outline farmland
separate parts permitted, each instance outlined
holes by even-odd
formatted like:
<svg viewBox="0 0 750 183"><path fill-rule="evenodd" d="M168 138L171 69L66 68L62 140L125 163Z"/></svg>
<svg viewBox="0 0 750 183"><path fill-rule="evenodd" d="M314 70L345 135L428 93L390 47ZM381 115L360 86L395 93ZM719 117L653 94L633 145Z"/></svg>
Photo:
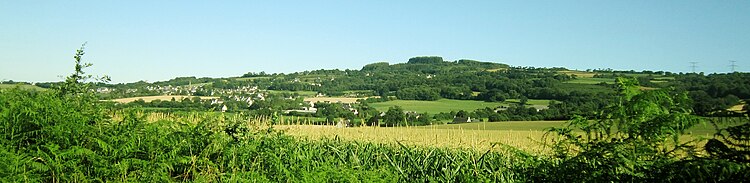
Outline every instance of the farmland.
<svg viewBox="0 0 750 183"><path fill-rule="evenodd" d="M545 132L537 130L478 130L455 128L456 129L433 127L394 127L396 128L375 127L338 128L334 126L308 125L281 125L276 127L291 135L311 139L311 140L331 138L339 138L350 141L357 141L384 144L392 144L399 143L422 147L436 147L456 149L466 149L480 151L485 151L490 150L497 151L503 149L496 144L503 144L518 148L528 152L539 153L543 152L543 146L539 140Z"/></svg>
<svg viewBox="0 0 750 183"><path fill-rule="evenodd" d="M276 126L288 134L313 140L331 138L340 138L346 140L379 143L385 144L400 143L424 147L442 147L447 148L470 149L481 151L502 149L496 144L505 144L528 152L539 153L545 153L545 148L542 140L544 134L552 127L559 128L565 125L566 121L514 121L512 122L486 122L406 127L387 128L383 127L367 127L343 128L332 125L302 125L290 124ZM716 132L712 125L706 124L699 124L688 130L688 134L681 137L684 141L701 138L708 138ZM722 127L729 126L725 123Z"/></svg>
<svg viewBox="0 0 750 183"><path fill-rule="evenodd" d="M569 81L567 81L567 83L582 84L594 84L605 83L610 84L614 83L614 79L612 78L580 78Z"/></svg>
<svg viewBox="0 0 750 183"><path fill-rule="evenodd" d="M591 72L579 71L572 70L568 70L566 71L558 71L558 73L563 74L574 76L578 78L592 78L596 73Z"/></svg>

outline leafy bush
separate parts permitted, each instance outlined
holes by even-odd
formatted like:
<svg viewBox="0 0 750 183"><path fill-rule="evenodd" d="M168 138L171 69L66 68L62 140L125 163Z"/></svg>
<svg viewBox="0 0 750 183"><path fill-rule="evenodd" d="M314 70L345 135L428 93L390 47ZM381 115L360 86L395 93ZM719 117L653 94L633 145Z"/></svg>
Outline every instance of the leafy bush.
<svg viewBox="0 0 750 183"><path fill-rule="evenodd" d="M619 101L603 111L597 119L588 119L581 117L577 117L570 121L566 127L560 128L552 128L546 136L551 139L555 157L539 173L534 175L533 179L545 181L555 180L591 182L618 181L642 181L652 178L652 170L679 160L686 154L690 155L695 154L695 148L688 143L680 142L679 138L687 129L700 122L700 118L691 115L689 98L684 94L675 94L665 90L642 91L638 89L637 80L633 79L618 78Z"/></svg>

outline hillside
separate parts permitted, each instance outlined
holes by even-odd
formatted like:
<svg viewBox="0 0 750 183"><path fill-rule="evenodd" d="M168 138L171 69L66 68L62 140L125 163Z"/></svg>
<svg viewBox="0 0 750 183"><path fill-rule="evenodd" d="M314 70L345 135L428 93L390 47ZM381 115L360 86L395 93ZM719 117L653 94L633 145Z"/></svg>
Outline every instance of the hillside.
<svg viewBox="0 0 750 183"><path fill-rule="evenodd" d="M254 111L258 109L285 110L300 110L315 103L302 99L320 96L357 99L377 96L379 99L369 99L368 103L377 103L375 108L381 113L393 106L400 106L409 111L430 113L468 111L489 107L497 111L520 104L520 100L533 101L555 101L544 105L530 104L518 109L514 108L497 119L514 120L567 119L574 115L589 115L607 105L613 98L615 79L619 77L632 77L637 79L643 89L673 88L677 91L686 91L695 102L693 108L698 115L726 115L732 113L720 112L735 106L742 100L750 98L750 77L745 73L717 74L706 75L663 72L659 71L616 71L612 69L579 71L557 68L514 67L506 64L465 59L447 61L435 56L413 57L404 63L377 62L365 65L360 70L313 70L291 73L248 73L238 77L214 78L179 77L166 81L114 84L96 83L99 99L112 99L147 96L176 95L216 97L226 102L230 111ZM485 106L482 101L490 103L512 101L516 103ZM469 115L487 119L491 117L478 111ZM435 105L430 105L428 101L460 101L455 106L451 103L439 102ZM210 109L222 108L218 103L200 105ZM37 83L36 86L45 88L54 87L55 83ZM424 104L429 106L420 106L413 110L413 104ZM448 105L436 110L430 109L441 105ZM526 109L538 109L535 113ZM726 83L745 83L730 85ZM387 102L394 99L400 100Z"/></svg>

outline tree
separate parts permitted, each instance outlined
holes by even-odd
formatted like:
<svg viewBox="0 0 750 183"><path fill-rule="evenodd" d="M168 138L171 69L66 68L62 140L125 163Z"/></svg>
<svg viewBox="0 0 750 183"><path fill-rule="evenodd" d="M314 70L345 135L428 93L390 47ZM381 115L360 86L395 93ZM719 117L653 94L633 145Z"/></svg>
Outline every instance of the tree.
<svg viewBox="0 0 750 183"><path fill-rule="evenodd" d="M412 64L432 64L441 63L443 62L443 58L438 56L423 56L419 57L414 57L409 59L407 63Z"/></svg>
<svg viewBox="0 0 750 183"><path fill-rule="evenodd" d="M382 118L383 123L387 125L388 126L405 125L405 116L403 108L399 106L391 106Z"/></svg>
<svg viewBox="0 0 750 183"><path fill-rule="evenodd" d="M503 92L499 90L495 89L489 91L481 93L477 96L477 98L488 102L502 102L506 100L506 94Z"/></svg>
<svg viewBox="0 0 750 183"><path fill-rule="evenodd" d="M469 116L468 112L467 112L463 110L459 110L456 114L455 117L460 118L464 118L469 117Z"/></svg>
<svg viewBox="0 0 750 183"><path fill-rule="evenodd" d="M520 100L520 104L521 106L525 106L527 104L528 100L529 99L525 96L521 96Z"/></svg>
<svg viewBox="0 0 750 183"><path fill-rule="evenodd" d="M440 95L439 94L436 90L429 87L421 86L417 87L405 88L397 91L396 95L399 99L408 100L423 100L432 101L440 99Z"/></svg>
<svg viewBox="0 0 750 183"><path fill-rule="evenodd" d="M86 75L83 69L87 68L92 66L94 64L88 63L83 63L82 60L84 54L85 54L84 50L86 43L83 43L80 48L76 50L74 57L75 61L74 71L71 75L66 78L65 83L58 89L62 95L71 94L76 94L85 93L89 88L91 84L89 83L84 83L87 79L91 79L94 77L91 75ZM109 82L110 78L108 76L104 76L96 79L103 82Z"/></svg>

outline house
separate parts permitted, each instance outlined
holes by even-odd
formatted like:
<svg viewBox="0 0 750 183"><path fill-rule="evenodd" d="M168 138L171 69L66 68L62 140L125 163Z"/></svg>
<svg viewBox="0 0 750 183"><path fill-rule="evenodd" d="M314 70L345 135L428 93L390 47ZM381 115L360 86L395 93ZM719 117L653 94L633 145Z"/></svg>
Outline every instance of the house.
<svg viewBox="0 0 750 183"><path fill-rule="evenodd" d="M476 119L472 119L471 117L454 117L453 121L451 122L454 123L464 123L477 122L480 120Z"/></svg>
<svg viewBox="0 0 750 183"><path fill-rule="evenodd" d="M224 112L228 109L226 105L223 105L221 109L221 112Z"/></svg>
<svg viewBox="0 0 750 183"><path fill-rule="evenodd" d="M336 123L336 127L339 128L350 127L351 122L349 121L351 120L345 119L347 120L342 119L340 120Z"/></svg>

